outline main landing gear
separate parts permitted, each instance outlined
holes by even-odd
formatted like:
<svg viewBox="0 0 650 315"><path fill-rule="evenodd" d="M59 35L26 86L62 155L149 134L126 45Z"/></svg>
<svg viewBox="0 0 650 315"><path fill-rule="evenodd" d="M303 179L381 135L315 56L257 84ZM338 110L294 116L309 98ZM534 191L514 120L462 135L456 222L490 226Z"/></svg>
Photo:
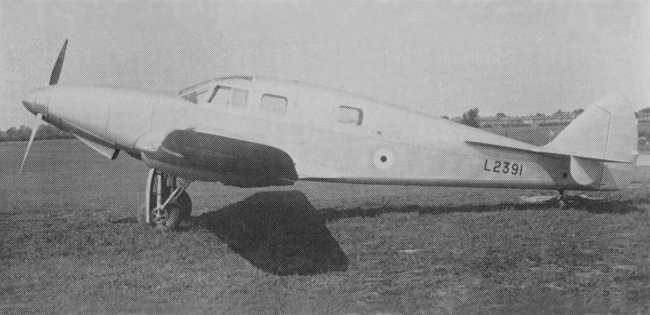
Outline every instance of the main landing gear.
<svg viewBox="0 0 650 315"><path fill-rule="evenodd" d="M144 204L138 210L137 217L139 223L155 226L158 229L164 231L171 231L178 228L181 222L189 218L192 208L192 204L190 196L185 190L192 182L166 174L156 169L151 169L148 174L147 181L147 185Z"/></svg>

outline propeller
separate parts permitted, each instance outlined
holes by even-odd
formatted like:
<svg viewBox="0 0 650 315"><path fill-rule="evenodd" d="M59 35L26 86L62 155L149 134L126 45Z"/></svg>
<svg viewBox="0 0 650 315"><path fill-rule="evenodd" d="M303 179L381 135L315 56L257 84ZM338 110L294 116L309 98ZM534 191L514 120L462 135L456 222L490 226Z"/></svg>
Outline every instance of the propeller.
<svg viewBox="0 0 650 315"><path fill-rule="evenodd" d="M34 139L39 126L40 126L42 119L42 115L43 114L39 113L36 115L36 119L34 124L32 130L28 144L28 146L19 171L19 174L21 174L28 154L29 152Z"/></svg>
<svg viewBox="0 0 650 315"><path fill-rule="evenodd" d="M50 77L49 85L56 85L58 82L65 56L68 40L66 39L58 57L56 61Z"/></svg>
<svg viewBox="0 0 650 315"><path fill-rule="evenodd" d="M68 40L66 39L60 52L58 56L51 74L49 84L50 86L55 85L58 83L64 60L68 42ZM43 122L42 117L44 116L40 113L36 113L36 119L34 123L26 151L20 167L19 174L21 174L27 157L31 147L39 126Z"/></svg>

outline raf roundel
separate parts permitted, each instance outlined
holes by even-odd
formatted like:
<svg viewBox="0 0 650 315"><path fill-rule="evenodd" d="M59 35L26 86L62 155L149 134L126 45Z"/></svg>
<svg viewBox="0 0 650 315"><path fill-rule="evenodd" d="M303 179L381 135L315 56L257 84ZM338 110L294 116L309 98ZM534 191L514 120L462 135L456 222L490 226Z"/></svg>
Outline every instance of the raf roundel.
<svg viewBox="0 0 650 315"><path fill-rule="evenodd" d="M388 149L384 148L380 148L382 149L377 150L374 155L374 163L377 168L385 170L385 169L389 169L394 163L394 157L393 152Z"/></svg>

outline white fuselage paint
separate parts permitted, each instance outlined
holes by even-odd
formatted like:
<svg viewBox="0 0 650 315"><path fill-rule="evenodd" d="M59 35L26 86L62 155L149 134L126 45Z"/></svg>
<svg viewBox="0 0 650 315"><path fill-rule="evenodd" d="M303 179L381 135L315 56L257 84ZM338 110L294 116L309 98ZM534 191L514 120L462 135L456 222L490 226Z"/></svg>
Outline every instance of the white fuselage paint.
<svg viewBox="0 0 650 315"><path fill-rule="evenodd" d="M255 77L250 79L238 78L214 80L192 90L208 89L195 104L178 97L123 88L53 86L41 89L30 96L35 103L33 111L42 111L45 106L46 121L96 142L135 154L152 149L161 142L167 131L192 128L200 131L271 146L282 150L290 155L301 180L373 184L421 185L514 188L532 188L580 190L611 190L624 188L618 182L605 179L588 185L581 185L571 178L569 157L535 154L502 148L475 146L466 143L466 139L480 139L506 146L520 142L443 119L333 89L291 81ZM217 84L249 91L245 107L237 107L208 103L205 97ZM282 96L288 100L286 112L280 114L263 111L259 105L264 94ZM340 105L360 109L363 113L362 124L341 123L337 115ZM193 175L195 180L214 180L220 177Z"/></svg>

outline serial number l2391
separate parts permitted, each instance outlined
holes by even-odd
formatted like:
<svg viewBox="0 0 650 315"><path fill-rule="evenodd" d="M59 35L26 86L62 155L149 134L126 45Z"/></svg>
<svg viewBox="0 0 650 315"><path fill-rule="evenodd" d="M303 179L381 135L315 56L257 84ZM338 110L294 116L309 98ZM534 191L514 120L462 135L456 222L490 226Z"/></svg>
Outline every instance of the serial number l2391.
<svg viewBox="0 0 650 315"><path fill-rule="evenodd" d="M486 159L484 165L484 171L497 173L517 175L522 176L524 165L520 163L514 163L507 161L503 161L495 160L493 161Z"/></svg>

